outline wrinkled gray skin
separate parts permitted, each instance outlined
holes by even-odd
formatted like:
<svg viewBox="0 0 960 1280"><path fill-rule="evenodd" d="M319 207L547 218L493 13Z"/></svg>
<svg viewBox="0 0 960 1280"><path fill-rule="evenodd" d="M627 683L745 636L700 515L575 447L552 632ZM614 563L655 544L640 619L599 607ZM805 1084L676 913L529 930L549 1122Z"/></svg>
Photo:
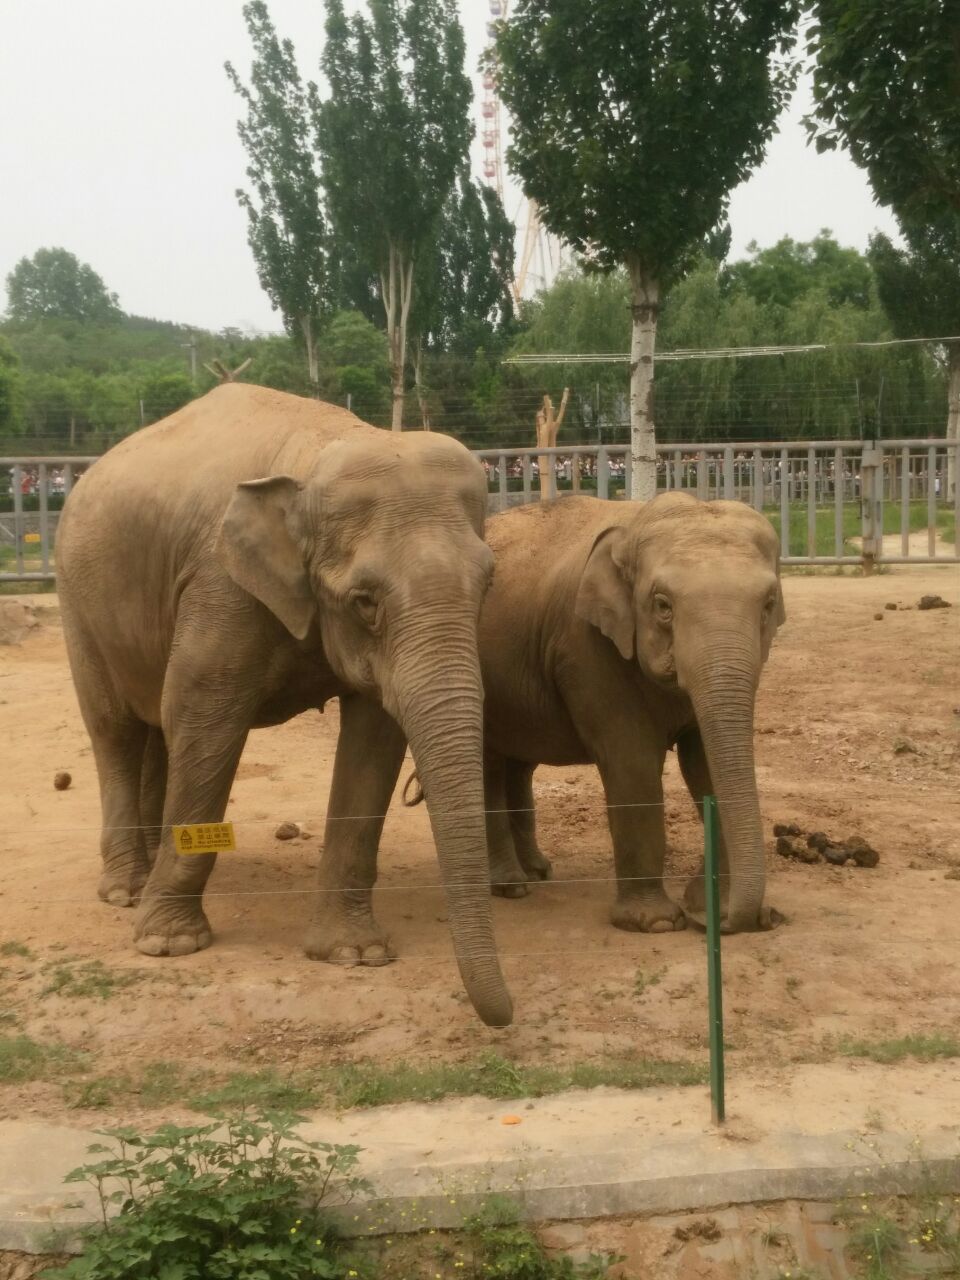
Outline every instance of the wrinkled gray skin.
<svg viewBox="0 0 960 1280"><path fill-rule="evenodd" d="M318 890L349 886L349 893L320 892L305 944L309 956L341 963L385 964L391 953L370 907L383 817L409 740L424 782L447 898L456 954L468 994L481 1018L492 1026L509 1024L513 1011L494 950L482 802L482 695L476 641L477 617L493 564L482 538L487 491L481 467L460 444L439 434L379 432L341 409L252 386L225 385L111 450L79 483L66 504L57 542L58 583L74 683L96 756L103 810L101 899L119 905L139 904L135 928L137 948L149 955L184 955L211 943L201 896L216 855L179 856L172 847L170 825L221 820L247 734L340 697L341 722Z"/></svg>
<svg viewBox="0 0 960 1280"><path fill-rule="evenodd" d="M487 524L487 539L496 557L495 579L480 616L481 663L485 687L486 801L493 890L512 897L527 893L525 880L549 877L550 865L537 846L531 782L536 764L597 764L605 787L618 882L612 922L622 929L660 932L684 927L685 913L666 893L662 879L666 846L661 778L666 751L675 745L687 787L698 805L705 793L717 795L721 820L722 924L727 932L770 927L780 917L764 904L764 853L753 754L754 701L762 666L777 628L784 620L777 540L767 520L741 503L703 502L684 494L665 494L646 504L570 498L493 517ZM690 880L685 897L686 914L703 920L702 875Z"/></svg>

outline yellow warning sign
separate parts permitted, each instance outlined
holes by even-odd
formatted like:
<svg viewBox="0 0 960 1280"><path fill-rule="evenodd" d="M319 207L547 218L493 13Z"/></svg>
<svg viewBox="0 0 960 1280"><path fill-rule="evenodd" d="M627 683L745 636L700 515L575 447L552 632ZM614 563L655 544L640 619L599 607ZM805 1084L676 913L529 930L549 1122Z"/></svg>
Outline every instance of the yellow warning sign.
<svg viewBox="0 0 960 1280"><path fill-rule="evenodd" d="M23 535L23 541L26 543L38 543L41 541L41 537L40 533L34 532L28 532Z"/></svg>
<svg viewBox="0 0 960 1280"><path fill-rule="evenodd" d="M230 821L221 823L176 825L172 828L175 847L179 854L200 854L236 850L234 827Z"/></svg>

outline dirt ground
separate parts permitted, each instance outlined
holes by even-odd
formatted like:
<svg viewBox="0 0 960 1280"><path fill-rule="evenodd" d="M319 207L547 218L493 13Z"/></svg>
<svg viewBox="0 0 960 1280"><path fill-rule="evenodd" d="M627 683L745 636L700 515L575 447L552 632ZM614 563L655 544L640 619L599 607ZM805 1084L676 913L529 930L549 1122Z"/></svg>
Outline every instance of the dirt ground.
<svg viewBox="0 0 960 1280"><path fill-rule="evenodd" d="M516 1061L564 1063L630 1054L701 1061L707 1046L705 940L696 929L666 936L623 933L609 925L612 865L601 786L593 769L540 769L536 784L543 849L554 858L555 878L520 901L494 899L495 929L517 1012L513 1027L494 1033L480 1024L462 995L425 810L392 805L384 836L375 908L400 957L388 967L344 969L308 961L302 950L337 732L337 707L250 735L227 814L237 825L238 853L221 855L205 903L216 935L212 949L184 959L148 960L131 947L132 913L97 901L99 805L94 765L71 686L54 596L33 600L41 624L0 652L0 942L9 944L0 958L0 1033L18 1032L90 1052L95 1070L108 1076L163 1060L221 1071L271 1066L302 1071L334 1061L465 1060L491 1047ZM729 1070L763 1088L792 1062L831 1060L840 1037L886 1039L911 1033L960 1033L960 710L960 575L954 567L909 567L872 577L788 575L784 587L788 615L763 676L757 718L758 775L768 848L769 899L787 918L775 932L725 938L723 953ZM774 853L773 823L783 821L840 838L860 834L881 853L874 869L788 861ZM671 884L678 894L702 847L700 827L671 755L666 782ZM55 1114L64 1106L59 1088L38 1084L0 1086L0 1115ZM61 975L93 960L122 980L107 990L72 996ZM304 823L306 836L283 843L272 834L283 819ZM926 593L940 593L953 609L904 610ZM55 771L72 773L69 790L54 790ZM91 1115L74 1110L64 1118L89 1124Z"/></svg>

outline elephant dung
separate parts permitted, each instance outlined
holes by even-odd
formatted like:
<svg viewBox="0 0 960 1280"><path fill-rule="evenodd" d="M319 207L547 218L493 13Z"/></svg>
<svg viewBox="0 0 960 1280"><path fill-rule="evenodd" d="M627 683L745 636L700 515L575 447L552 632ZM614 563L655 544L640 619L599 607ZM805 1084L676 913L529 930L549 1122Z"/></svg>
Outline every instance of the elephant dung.
<svg viewBox="0 0 960 1280"><path fill-rule="evenodd" d="M54 776L53 784L56 790L61 791L68 789L72 782L72 775L66 771L58 771Z"/></svg>
<svg viewBox="0 0 960 1280"><path fill-rule="evenodd" d="M280 824L276 829L274 833L276 839L281 840L289 840L297 837L300 833L300 828L298 824L293 822L285 821Z"/></svg>
<svg viewBox="0 0 960 1280"><path fill-rule="evenodd" d="M818 851L784 835L778 835L776 842L776 852L782 856L807 863L813 863L820 860L820 855Z"/></svg>
<svg viewBox="0 0 960 1280"><path fill-rule="evenodd" d="M940 595L923 595L919 601L917 607L920 610L926 610L952 607L950 602L945 601Z"/></svg>
<svg viewBox="0 0 960 1280"><path fill-rule="evenodd" d="M775 837L799 837L803 834L800 827L794 823L776 823L773 827L773 833Z"/></svg>

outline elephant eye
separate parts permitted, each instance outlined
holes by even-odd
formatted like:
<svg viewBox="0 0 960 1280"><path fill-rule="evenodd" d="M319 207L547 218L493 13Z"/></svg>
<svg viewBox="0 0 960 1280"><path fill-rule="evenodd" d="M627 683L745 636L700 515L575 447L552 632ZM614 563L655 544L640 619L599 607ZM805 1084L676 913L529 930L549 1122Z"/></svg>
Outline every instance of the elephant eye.
<svg viewBox="0 0 960 1280"><path fill-rule="evenodd" d="M378 602L371 592L361 590L352 592L350 600L351 605L365 625L371 627L376 624L378 613Z"/></svg>
<svg viewBox="0 0 960 1280"><path fill-rule="evenodd" d="M653 600L655 614L658 621L666 623L672 621L672 606L670 600L664 595L660 593L655 593Z"/></svg>

